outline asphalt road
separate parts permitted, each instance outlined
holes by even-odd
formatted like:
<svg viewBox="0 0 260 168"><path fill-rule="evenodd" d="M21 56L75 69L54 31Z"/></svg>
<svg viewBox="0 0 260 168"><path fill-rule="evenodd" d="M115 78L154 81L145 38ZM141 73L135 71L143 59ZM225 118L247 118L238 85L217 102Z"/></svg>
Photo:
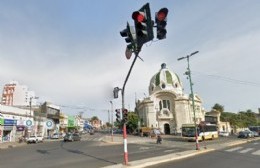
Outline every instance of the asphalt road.
<svg viewBox="0 0 260 168"><path fill-rule="evenodd" d="M91 141L87 138L86 140L74 142L70 142L56 141L36 144L32 144L19 147L0 150L0 167L3 168L22 168L20 167L29 168L69 168L73 167L78 168L91 168L109 166L118 164L123 163L123 148L122 144L113 145L97 141ZM138 160L155 156L167 154L171 152L177 152L187 150L182 148L164 146L153 143L149 143L147 144L128 144L128 151L130 160Z"/></svg>
<svg viewBox="0 0 260 168"><path fill-rule="evenodd" d="M20 167L29 168L69 168L73 167L78 168L90 168L110 166L123 163L123 143L117 143L114 144L101 142L103 135L98 133L92 136L88 135L82 137L82 141L76 142L68 142L58 141L46 142L38 144L33 144L0 150L0 168L22 168ZM156 144L154 139L139 137L129 137L129 140L139 142L145 142L143 143L128 143L128 150L129 162L157 156L161 156L174 153L195 149L195 143L183 141L180 138L172 136L164 136L162 144ZM222 137L212 141L208 141L206 143L200 143L202 148L205 145L220 145L224 142L231 142L238 139L235 137ZM122 135L114 136L114 140L122 141Z"/></svg>
<svg viewBox="0 0 260 168"><path fill-rule="evenodd" d="M179 160L151 166L148 168L173 168L171 167L178 168L190 168L194 167L205 168L221 168L219 167L226 168L256 168L260 167L260 142L258 141L256 142L252 142L241 145L219 150L204 154L195 156L195 157Z"/></svg>

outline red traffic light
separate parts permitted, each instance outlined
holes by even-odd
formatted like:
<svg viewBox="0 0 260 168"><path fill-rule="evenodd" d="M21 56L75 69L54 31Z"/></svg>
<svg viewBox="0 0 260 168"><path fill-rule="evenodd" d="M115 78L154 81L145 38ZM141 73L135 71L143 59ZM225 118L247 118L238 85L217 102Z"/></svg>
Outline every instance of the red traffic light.
<svg viewBox="0 0 260 168"><path fill-rule="evenodd" d="M157 14L157 17L158 21L162 21L166 19L168 13L168 9L167 8L163 8L159 10Z"/></svg>
<svg viewBox="0 0 260 168"><path fill-rule="evenodd" d="M132 16L133 20L135 20L137 22L143 22L145 19L145 13L144 12L136 11L134 12L133 12Z"/></svg>
<svg viewBox="0 0 260 168"><path fill-rule="evenodd" d="M128 110L127 109L123 109L123 114L127 114L128 112Z"/></svg>

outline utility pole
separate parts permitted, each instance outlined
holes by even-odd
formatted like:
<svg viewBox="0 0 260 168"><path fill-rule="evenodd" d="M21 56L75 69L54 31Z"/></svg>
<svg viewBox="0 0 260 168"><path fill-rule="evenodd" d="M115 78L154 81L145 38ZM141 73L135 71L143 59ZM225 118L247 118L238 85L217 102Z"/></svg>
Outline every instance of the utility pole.
<svg viewBox="0 0 260 168"><path fill-rule="evenodd" d="M112 118L111 116L112 124L111 135L111 139L113 143L113 130L114 126L113 113L114 115L113 110L113 101L110 101L111 107L111 112Z"/></svg>
<svg viewBox="0 0 260 168"><path fill-rule="evenodd" d="M177 60L179 61L183 59L187 59L188 65L187 72L186 70L185 75L188 75L190 86L191 94L192 102L192 106L194 118L195 132L196 149L197 150L201 149L199 148L198 135L196 123L195 107L194 100L193 88L192 86L193 84L191 78L191 72L189 62L189 58L194 55L198 53L200 51L196 51L192 53L191 54L184 57L178 58Z"/></svg>

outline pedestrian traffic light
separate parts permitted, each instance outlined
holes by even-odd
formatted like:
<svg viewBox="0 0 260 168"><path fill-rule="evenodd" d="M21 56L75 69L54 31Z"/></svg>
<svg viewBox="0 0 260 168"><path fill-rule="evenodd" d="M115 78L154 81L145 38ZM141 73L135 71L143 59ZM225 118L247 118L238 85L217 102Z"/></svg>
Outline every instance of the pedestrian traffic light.
<svg viewBox="0 0 260 168"><path fill-rule="evenodd" d="M128 121L128 110L127 109L123 109L123 121L126 122Z"/></svg>
<svg viewBox="0 0 260 168"><path fill-rule="evenodd" d="M120 109L117 109L115 110L116 114L116 122L119 122L117 123L121 122Z"/></svg>
<svg viewBox="0 0 260 168"><path fill-rule="evenodd" d="M120 34L123 38L124 36L125 38L126 43L131 43L127 45L127 49L133 51L135 50L136 39L136 35L134 30L133 27L130 27L128 21L127 24L126 29L125 29L121 31L120 30Z"/></svg>
<svg viewBox="0 0 260 168"><path fill-rule="evenodd" d="M141 48L143 44L149 41L153 40L154 37L153 32L153 22L151 19L151 15L150 10L149 3L147 3L138 11L136 11L132 13L132 17L134 21L135 25L136 38L137 42L137 46L140 48Z"/></svg>
<svg viewBox="0 0 260 168"><path fill-rule="evenodd" d="M157 12L155 17L157 30L157 39L161 40L165 38L166 38L167 30L166 31L167 19L168 10L167 8L163 8L161 9Z"/></svg>

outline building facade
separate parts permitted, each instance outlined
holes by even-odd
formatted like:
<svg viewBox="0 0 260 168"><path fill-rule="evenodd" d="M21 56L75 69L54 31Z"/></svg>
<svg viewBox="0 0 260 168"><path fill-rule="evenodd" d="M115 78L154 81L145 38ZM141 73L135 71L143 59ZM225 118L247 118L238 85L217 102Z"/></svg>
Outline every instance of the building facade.
<svg viewBox="0 0 260 168"><path fill-rule="evenodd" d="M151 78L149 88L149 96L143 99L136 102L136 110L138 115L141 120L141 127L145 127L156 128L162 132L166 134L174 134L181 133L181 128L182 124L199 123L200 121L204 121L205 116L205 112L202 106L202 100L198 95L194 95L195 115L193 111L192 101L191 96L183 93L183 87L178 75L168 69L164 63L163 63L160 70Z"/></svg>
<svg viewBox="0 0 260 168"><path fill-rule="evenodd" d="M36 102L37 100L35 96L35 92L33 91L29 91L27 86L23 85L21 85L16 81L12 81L9 83L4 85L1 102L2 105L13 106L23 106L36 105Z"/></svg>

